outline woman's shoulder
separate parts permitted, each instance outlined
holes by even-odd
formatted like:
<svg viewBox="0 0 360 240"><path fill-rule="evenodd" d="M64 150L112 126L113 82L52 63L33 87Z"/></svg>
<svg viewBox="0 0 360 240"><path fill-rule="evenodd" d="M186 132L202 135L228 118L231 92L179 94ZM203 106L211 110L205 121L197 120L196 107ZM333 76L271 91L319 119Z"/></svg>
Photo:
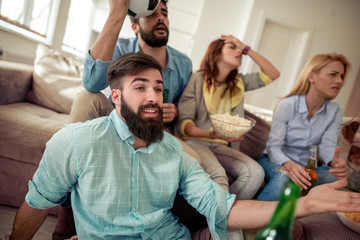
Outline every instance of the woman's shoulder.
<svg viewBox="0 0 360 240"><path fill-rule="evenodd" d="M193 72L191 76L189 82L198 83L202 83L203 79L203 73L201 72Z"/></svg>
<svg viewBox="0 0 360 240"><path fill-rule="evenodd" d="M286 105L284 106L292 105L298 102L300 97L300 95L294 95L281 99L279 103L277 104L280 105Z"/></svg>
<svg viewBox="0 0 360 240"><path fill-rule="evenodd" d="M192 73L191 77L197 79L202 79L203 77L203 72L198 71L193 73Z"/></svg>

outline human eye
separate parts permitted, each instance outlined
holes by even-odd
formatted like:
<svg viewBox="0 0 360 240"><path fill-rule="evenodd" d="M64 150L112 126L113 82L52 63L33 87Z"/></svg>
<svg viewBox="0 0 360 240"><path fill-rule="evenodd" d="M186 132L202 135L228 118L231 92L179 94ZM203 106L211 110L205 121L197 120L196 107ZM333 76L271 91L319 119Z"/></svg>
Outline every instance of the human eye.
<svg viewBox="0 0 360 240"><path fill-rule="evenodd" d="M157 92L162 93L163 92L163 88L162 87L158 87L154 90Z"/></svg>
<svg viewBox="0 0 360 240"><path fill-rule="evenodd" d="M140 90L138 91L144 90L144 87L142 86L137 86L136 85L135 90Z"/></svg>

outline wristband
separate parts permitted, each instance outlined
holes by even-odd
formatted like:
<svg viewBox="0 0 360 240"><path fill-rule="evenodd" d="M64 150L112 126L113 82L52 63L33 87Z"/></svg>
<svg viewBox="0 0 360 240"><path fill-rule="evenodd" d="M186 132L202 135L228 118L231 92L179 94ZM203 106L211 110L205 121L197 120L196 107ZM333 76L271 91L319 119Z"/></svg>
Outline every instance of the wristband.
<svg viewBox="0 0 360 240"><path fill-rule="evenodd" d="M242 51L243 56L244 55L247 55L251 48L250 46L246 45Z"/></svg>

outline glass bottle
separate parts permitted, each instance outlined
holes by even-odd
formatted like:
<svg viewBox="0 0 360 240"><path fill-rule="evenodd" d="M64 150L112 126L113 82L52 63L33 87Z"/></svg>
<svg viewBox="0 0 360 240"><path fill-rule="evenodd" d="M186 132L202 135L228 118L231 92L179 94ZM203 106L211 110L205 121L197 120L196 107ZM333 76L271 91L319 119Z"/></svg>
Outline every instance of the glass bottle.
<svg viewBox="0 0 360 240"><path fill-rule="evenodd" d="M290 181L285 184L283 192L274 214L273 214L272 218L266 227L260 230L259 231L256 236L256 240L292 240L292 234L293 226L295 218L295 213L297 200L299 196L300 191L300 187L292 181Z"/></svg>
<svg viewBox="0 0 360 240"><path fill-rule="evenodd" d="M310 148L310 153L308 158L306 168L305 166L305 171L309 174L311 178L310 183L311 181L311 186L307 186L309 187L306 189L302 189L301 194L301 196L303 196L307 195L310 190L310 189L314 187L318 178L316 169L317 161L317 152L318 154L317 146L315 145L311 145Z"/></svg>

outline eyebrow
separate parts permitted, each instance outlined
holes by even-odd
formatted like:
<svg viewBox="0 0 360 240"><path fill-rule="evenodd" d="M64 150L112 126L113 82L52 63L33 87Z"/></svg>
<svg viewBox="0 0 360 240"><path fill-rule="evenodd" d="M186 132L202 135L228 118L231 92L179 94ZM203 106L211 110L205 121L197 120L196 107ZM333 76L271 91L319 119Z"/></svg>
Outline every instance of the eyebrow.
<svg viewBox="0 0 360 240"><path fill-rule="evenodd" d="M161 8L161 12L162 11L168 12L168 9L166 8Z"/></svg>
<svg viewBox="0 0 360 240"><path fill-rule="evenodd" d="M135 80L134 78L130 84L131 85L134 83L139 81L144 82L150 82L149 79L145 78L135 78ZM163 81L161 80L156 80L156 83L159 84L163 85Z"/></svg>

